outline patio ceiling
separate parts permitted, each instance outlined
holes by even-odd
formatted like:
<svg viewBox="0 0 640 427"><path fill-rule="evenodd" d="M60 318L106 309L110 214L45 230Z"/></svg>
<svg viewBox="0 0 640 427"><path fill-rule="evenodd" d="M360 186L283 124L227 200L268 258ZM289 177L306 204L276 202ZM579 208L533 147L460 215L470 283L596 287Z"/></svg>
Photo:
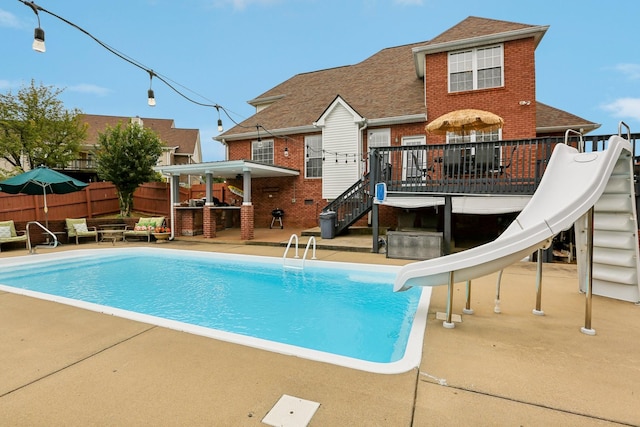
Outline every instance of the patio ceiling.
<svg viewBox="0 0 640 427"><path fill-rule="evenodd" d="M161 166L154 167L154 170L164 175L202 175L211 174L215 178L231 179L243 174L246 170L250 172L252 178L297 176L301 173L297 170L256 162L242 160L236 160L232 161L221 161L179 165Z"/></svg>

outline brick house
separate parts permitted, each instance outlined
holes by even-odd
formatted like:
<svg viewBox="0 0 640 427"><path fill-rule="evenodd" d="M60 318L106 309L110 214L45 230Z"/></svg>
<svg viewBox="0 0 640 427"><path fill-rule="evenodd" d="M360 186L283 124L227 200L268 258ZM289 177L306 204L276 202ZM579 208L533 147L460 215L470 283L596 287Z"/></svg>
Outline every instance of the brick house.
<svg viewBox="0 0 640 427"><path fill-rule="evenodd" d="M319 215L329 202L336 199L369 171L368 152L370 148L536 138L562 135L568 130L588 132L599 127L597 124L540 102L536 98L535 50L549 27L515 23L475 17L468 18L429 41L384 49L358 64L299 74L272 88L249 102L257 110L253 116L216 138L227 146L228 160L244 159L299 170L301 175L252 181L252 199L257 227L269 224L273 208L285 209L286 223L300 227L317 226ZM425 125L446 112L467 108L489 111L503 118L504 126L499 130L462 134L432 135L425 132ZM379 220L382 226L396 227L404 209L400 207L381 207ZM229 183L242 187L242 180L233 180ZM368 218L362 217L356 224L365 225Z"/></svg>
<svg viewBox="0 0 640 427"><path fill-rule="evenodd" d="M99 134L104 132L109 127L114 127L120 123L125 126L131 122L150 129L155 132L164 144L162 155L158 162L158 166L173 165L181 165L198 163L202 161L199 129L188 129L176 128L173 119L165 119L82 114L81 119L87 126L87 138L81 145L81 150L77 159L59 170L64 173L86 182L97 180L95 159L93 154L93 150L98 141ZM192 176L186 175L181 178L181 182L200 183L200 176Z"/></svg>
<svg viewBox="0 0 640 427"><path fill-rule="evenodd" d="M533 164L536 170L525 177L522 172L511 175L519 180L538 179L544 168L544 159L524 158L525 154L543 151L537 141L525 150L519 145L508 151L498 144L508 140L561 136L568 131L587 133L600 125L539 102L536 98L535 51L548 27L470 17L431 40L383 49L358 64L298 74L249 101L257 113L215 138L226 146L228 160L184 167L159 168L163 174L175 176L186 173L206 173L208 182L214 177L225 178L229 184L244 188L242 236L251 239L253 227L268 227L275 208L284 209L286 225L304 228L318 226L320 214L338 202L348 205L342 230L349 226L370 224L398 228L405 214L421 211L423 227L442 228L441 197L434 197L440 193L454 199L453 214L487 214L517 212L532 193L534 186L527 186L519 203L512 204L514 198L487 197L474 209L468 209L468 194L481 187L476 184L452 190L448 182L425 194L417 192L428 183L442 183L447 174L434 171L443 160L426 153L442 153L455 145L463 147L463 153L478 153L482 144L488 144L495 153L491 172L503 172L512 165ZM503 118L504 127L487 132L474 131L434 135L425 132L425 125L444 113L467 108L486 110ZM409 205L397 202L371 210L373 186L369 187L375 163L370 157L379 151L386 166L384 179L413 196ZM492 188L483 185L483 194L491 195ZM205 236L214 237L215 233L207 233L205 220ZM462 162L457 168L466 170Z"/></svg>

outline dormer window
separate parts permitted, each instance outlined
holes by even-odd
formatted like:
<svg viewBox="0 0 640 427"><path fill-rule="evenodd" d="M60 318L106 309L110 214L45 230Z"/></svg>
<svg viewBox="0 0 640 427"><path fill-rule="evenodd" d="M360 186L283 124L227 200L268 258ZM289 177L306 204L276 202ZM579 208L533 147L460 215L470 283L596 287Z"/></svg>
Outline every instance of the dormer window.
<svg viewBox="0 0 640 427"><path fill-rule="evenodd" d="M460 51L450 52L448 57L449 79L449 92L456 92L498 87L503 86L504 75L503 70L503 45L496 45L487 47L468 49Z"/></svg>

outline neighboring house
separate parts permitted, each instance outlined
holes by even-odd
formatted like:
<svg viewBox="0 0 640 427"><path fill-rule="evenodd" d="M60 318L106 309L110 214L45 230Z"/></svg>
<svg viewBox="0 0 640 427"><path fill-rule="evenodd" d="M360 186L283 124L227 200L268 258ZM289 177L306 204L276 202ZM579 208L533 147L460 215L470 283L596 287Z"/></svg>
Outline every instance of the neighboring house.
<svg viewBox="0 0 640 427"><path fill-rule="evenodd" d="M100 133L104 133L107 127L114 127L119 123L126 125L132 122L138 124L155 132L164 144L163 152L158 162L159 166L200 163L202 159L199 129L186 129L176 128L173 119L166 119L114 116L82 114L82 121L87 124L87 139L82 144L78 159L72 162L60 170L69 175L86 182L97 180L95 158L93 151L98 141ZM183 183L200 183L200 176L185 176L181 178Z"/></svg>
<svg viewBox="0 0 640 427"><path fill-rule="evenodd" d="M349 193L360 191L359 198L370 197L369 187L357 191L358 181L364 181L371 165L368 156L371 149L400 149L411 146L425 147L422 151L406 152L397 160L391 160L391 151L385 154L389 172L395 173L406 188L407 179L419 171L423 183L441 159L416 158L429 147L453 143L473 144L509 140L526 140L549 136L563 136L568 130L585 133L598 128L598 124L539 102L536 96L535 50L549 27L530 25L473 17L468 18L429 41L384 49L358 64L296 75L250 101L256 109L256 114L216 138L227 146L227 161L248 160L301 171L299 176L251 180L251 192L256 228L269 224L272 209L279 208L285 210L285 224L311 228L319 223L319 215L329 202L345 199ZM504 127L490 132L469 132L432 135L425 132L425 125L445 113L468 108L488 111L504 118ZM426 212L421 227L442 228L442 209L438 211L439 202L426 196L412 199L422 203L406 205L401 203L382 207L379 214L379 225L397 228L406 213L419 208ZM504 207L498 196L483 199L483 210L457 212L493 214L519 210L522 206ZM366 225L369 208L353 213L358 225ZM496 144L495 161L502 162L509 154ZM537 173L542 173L544 164L530 160ZM239 179L231 183L241 187L243 182ZM475 153L476 145L465 148ZM433 181L445 175L436 173ZM500 173L507 166L500 163Z"/></svg>

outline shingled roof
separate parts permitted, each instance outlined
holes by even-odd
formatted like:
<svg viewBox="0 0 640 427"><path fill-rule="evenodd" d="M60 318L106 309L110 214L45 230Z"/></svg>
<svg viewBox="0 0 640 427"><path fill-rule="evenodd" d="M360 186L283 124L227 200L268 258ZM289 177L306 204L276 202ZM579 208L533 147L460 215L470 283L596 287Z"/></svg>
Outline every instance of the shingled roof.
<svg viewBox="0 0 640 427"><path fill-rule="evenodd" d="M505 21L470 16L453 27L447 30L429 41L426 45L431 45L449 43L456 41L467 40L499 35L501 34L520 33L523 31L534 30L537 32L541 27L537 26Z"/></svg>
<svg viewBox="0 0 640 427"><path fill-rule="evenodd" d="M150 129L156 133L164 144L168 147L178 147L175 153L188 155L194 154L199 138L199 129L187 129L175 128L174 119L141 118L144 127ZM131 121L131 117L82 114L81 120L88 125L87 132L87 138L82 145L91 146L98 144L98 134L104 132L108 126L113 128L119 123L126 125Z"/></svg>
<svg viewBox="0 0 640 427"><path fill-rule="evenodd" d="M536 128L538 133L543 133L562 132L569 128L574 129L582 128L586 132L599 128L600 124L586 120L580 117L562 110L547 105L538 101L536 104Z"/></svg>
<svg viewBox="0 0 640 427"><path fill-rule="evenodd" d="M344 99L362 116L370 120L384 118L419 115L425 116L423 82L416 75L413 65L412 49L420 43L384 49L358 64L312 72L297 75L264 93L249 103L258 105L275 100L271 105L220 136L224 138L254 131L257 123L270 130L287 129L311 126L338 95Z"/></svg>
<svg viewBox="0 0 640 427"><path fill-rule="evenodd" d="M396 47L386 48L357 64L295 75L295 76L248 102L257 107L258 113L215 138L221 140L243 139L255 136L257 124L275 134L289 134L312 131L314 123L338 95L370 123L385 120L424 121L426 112L423 83L424 67L424 55L483 42L490 43L532 37L539 43L549 26L537 26L470 16L431 40ZM537 129L558 129L570 125L592 130L600 125L537 102Z"/></svg>

